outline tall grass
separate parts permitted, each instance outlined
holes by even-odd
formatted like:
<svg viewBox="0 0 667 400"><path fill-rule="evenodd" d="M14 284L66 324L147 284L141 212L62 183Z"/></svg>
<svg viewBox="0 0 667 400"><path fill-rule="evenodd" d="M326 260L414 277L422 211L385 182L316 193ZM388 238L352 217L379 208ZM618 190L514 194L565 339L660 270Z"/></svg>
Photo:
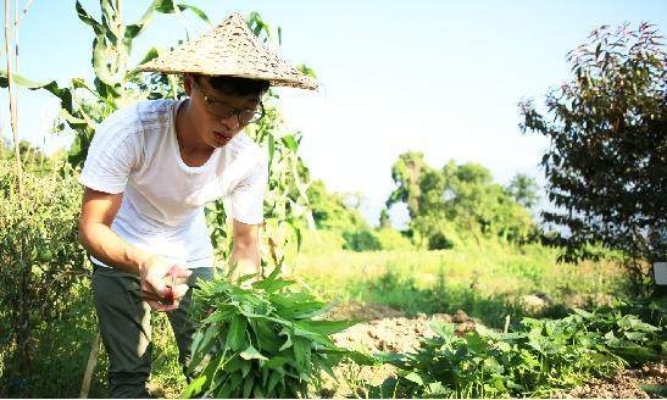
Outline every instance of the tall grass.
<svg viewBox="0 0 667 400"><path fill-rule="evenodd" d="M553 306L575 306L587 308L613 301L623 284L624 272L610 263L560 264L556 262L557 252L539 245L511 246L493 241L479 245L460 246L451 250L429 251L410 250L406 251L384 251L359 253L350 251L318 252L308 249L293 259L293 273L328 299L386 304L403 311L408 315L419 313L451 313L459 309L492 325L502 324L507 316L519 316L523 296L537 294Z"/></svg>

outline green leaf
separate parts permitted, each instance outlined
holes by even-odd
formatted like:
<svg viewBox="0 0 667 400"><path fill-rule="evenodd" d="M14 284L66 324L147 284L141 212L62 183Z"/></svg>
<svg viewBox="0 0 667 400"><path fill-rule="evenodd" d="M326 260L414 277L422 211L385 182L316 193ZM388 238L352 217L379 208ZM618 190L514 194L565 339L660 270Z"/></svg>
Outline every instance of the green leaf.
<svg viewBox="0 0 667 400"><path fill-rule="evenodd" d="M142 65L157 58L159 55L157 48L153 47L151 47L146 54L139 63L139 65Z"/></svg>
<svg viewBox="0 0 667 400"><path fill-rule="evenodd" d="M75 6L77 13L78 17L85 23L91 26L94 31L96 36L100 36L104 35L104 29L102 25L88 14L79 1L77 0Z"/></svg>
<svg viewBox="0 0 667 400"><path fill-rule="evenodd" d="M240 357L244 359L245 360L259 360L266 361L269 359L268 358L264 356L251 344L244 351L240 353Z"/></svg>
<svg viewBox="0 0 667 400"><path fill-rule="evenodd" d="M296 140L295 139L294 135L287 135L281 138L281 142L291 151L296 153L298 149L298 144Z"/></svg>
<svg viewBox="0 0 667 400"><path fill-rule="evenodd" d="M316 333L320 335L329 335L340 332L354 325L356 322L344 320L340 321L334 321L321 320L317 321L299 321L295 322L294 326L300 330L304 332L309 332Z"/></svg>
<svg viewBox="0 0 667 400"><path fill-rule="evenodd" d="M208 17L207 14L200 9L194 6L182 3L178 5L178 6L181 11L188 10L195 14L197 16L202 20L207 23L211 22Z"/></svg>
<svg viewBox="0 0 667 400"><path fill-rule="evenodd" d="M179 11L183 11L188 10L193 13L206 23L210 23L209 19L205 12L198 8L194 6L183 3L177 5L171 0L156 0L153 4L154 10L163 13L168 14L175 13L177 6Z"/></svg>
<svg viewBox="0 0 667 400"><path fill-rule="evenodd" d="M191 348L192 350L192 358L189 364L189 370L194 372L194 370L208 353L215 343L215 340L219 333L218 330L213 327L209 327L203 334L199 330L196 335Z"/></svg>
<svg viewBox="0 0 667 400"><path fill-rule="evenodd" d="M300 375L304 373L309 374L310 370L311 354L311 342L303 337L294 337L294 353L297 366L297 370Z"/></svg>
<svg viewBox="0 0 667 400"><path fill-rule="evenodd" d="M249 398L252 391L252 388L254 383L252 379L246 379L243 390L243 398Z"/></svg>
<svg viewBox="0 0 667 400"><path fill-rule="evenodd" d="M252 284L252 288L268 291L266 292L272 293L277 291L283 288L291 285L295 283L295 281L280 279L264 279L256 282Z"/></svg>
<svg viewBox="0 0 667 400"><path fill-rule="evenodd" d="M418 373L414 372L409 372L404 378L407 380L422 386L424 385L424 382L422 378Z"/></svg>
<svg viewBox="0 0 667 400"><path fill-rule="evenodd" d="M246 323L244 319L240 316L236 316L232 318L232 320L229 329L226 345L228 347L232 350L235 351L241 350L247 346L246 335L245 328L246 330Z"/></svg>
<svg viewBox="0 0 667 400"><path fill-rule="evenodd" d="M179 397L183 399L192 398L197 396L203 391L203 387L207 380L207 375L201 375L193 380L193 381L189 383L185 390Z"/></svg>
<svg viewBox="0 0 667 400"><path fill-rule="evenodd" d="M272 165L273 157L274 159L275 147L275 139L273 135L274 134L269 134L268 139L268 152L269 156L268 163L269 166Z"/></svg>
<svg viewBox="0 0 667 400"><path fill-rule="evenodd" d="M285 376L277 372L273 372L270 376L268 380L267 390L267 394L272 394L278 383L285 380ZM269 396L272 397L278 397L276 396Z"/></svg>
<svg viewBox="0 0 667 400"><path fill-rule="evenodd" d="M56 81L52 81L46 84L33 81L18 74L12 74L12 81L18 85L33 90L44 89L60 99L60 107L71 114L73 112L72 101L72 91L68 88L60 88ZM6 70L0 70L0 87L7 88L9 84L9 81Z"/></svg>
<svg viewBox="0 0 667 400"><path fill-rule="evenodd" d="M109 49L105 41L98 38L93 40L93 53L92 62L97 78L106 84L113 87L116 82L110 71L107 58Z"/></svg>
<svg viewBox="0 0 667 400"><path fill-rule="evenodd" d="M279 353L280 352L293 346L293 344L290 333L284 330L283 329L284 334L287 338L283 344L279 349Z"/></svg>
<svg viewBox="0 0 667 400"><path fill-rule="evenodd" d="M159 12L162 13L169 14L175 12L175 9L173 0L155 0L153 3L154 10Z"/></svg>
<svg viewBox="0 0 667 400"><path fill-rule="evenodd" d="M264 368L267 368L275 370L281 369L283 365L284 365L290 362L290 358L289 358L282 356L275 356L270 359L265 363L264 364Z"/></svg>

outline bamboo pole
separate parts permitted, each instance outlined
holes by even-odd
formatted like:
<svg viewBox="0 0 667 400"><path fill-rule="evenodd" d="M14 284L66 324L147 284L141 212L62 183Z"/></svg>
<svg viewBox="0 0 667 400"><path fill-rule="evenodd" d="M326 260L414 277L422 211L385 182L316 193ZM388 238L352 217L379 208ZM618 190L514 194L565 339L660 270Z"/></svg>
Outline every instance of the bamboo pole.
<svg viewBox="0 0 667 400"><path fill-rule="evenodd" d="M17 113L16 104L15 90L13 82L13 75L12 54L10 50L11 46L10 44L12 36L11 22L10 13L11 9L9 0L5 0L5 46L7 61L7 69L8 89L10 116L10 121L14 143L14 149L17 177L17 187L20 200L23 198L23 175L21 159L19 148ZM16 32L16 25L13 30ZM15 51L14 56L18 57Z"/></svg>

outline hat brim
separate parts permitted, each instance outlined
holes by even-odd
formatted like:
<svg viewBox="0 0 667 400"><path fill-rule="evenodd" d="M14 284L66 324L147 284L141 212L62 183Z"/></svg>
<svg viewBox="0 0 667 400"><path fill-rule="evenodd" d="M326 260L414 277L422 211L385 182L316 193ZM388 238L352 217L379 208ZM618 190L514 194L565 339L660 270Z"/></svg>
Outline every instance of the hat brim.
<svg viewBox="0 0 667 400"><path fill-rule="evenodd" d="M263 43L251 32L243 18L239 14L235 13L229 16L218 26L207 33L164 54L140 66L138 70L168 73L191 73L212 76L231 76L266 81L272 86L281 86L314 90L318 86L316 81L291 65Z"/></svg>

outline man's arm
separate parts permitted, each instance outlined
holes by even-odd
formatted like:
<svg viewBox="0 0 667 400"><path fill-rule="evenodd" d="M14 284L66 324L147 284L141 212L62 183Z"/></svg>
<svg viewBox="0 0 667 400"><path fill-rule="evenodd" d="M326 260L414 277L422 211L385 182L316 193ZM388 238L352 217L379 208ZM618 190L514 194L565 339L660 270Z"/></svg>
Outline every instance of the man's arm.
<svg viewBox="0 0 667 400"><path fill-rule="evenodd" d="M78 227L79 240L85 249L93 256L106 264L123 271L139 276L141 280L142 294L155 310L167 310L175 308L187 289L184 284L191 272L180 266L176 266L165 259L138 248L127 243L113 231L110 227L121 205L123 194L110 194L93 190L86 187L84 191L81 214ZM158 303L164 299L174 300L174 304L165 306ZM168 276L174 279L168 288L165 280Z"/></svg>
<svg viewBox="0 0 667 400"><path fill-rule="evenodd" d="M233 219L233 245L229 265L232 270L230 278L234 281L239 277L249 274L260 274L261 270L261 258L259 248L259 229L258 225L250 224L245 224Z"/></svg>
<svg viewBox="0 0 667 400"><path fill-rule="evenodd" d="M82 209L78 227L79 240L85 249L93 256L106 264L112 265L116 268L136 275L140 275L141 266L147 264L152 255L149 253L130 245L120 238L110 227L121 205L123 194L110 194L93 190L85 187L83 198Z"/></svg>

